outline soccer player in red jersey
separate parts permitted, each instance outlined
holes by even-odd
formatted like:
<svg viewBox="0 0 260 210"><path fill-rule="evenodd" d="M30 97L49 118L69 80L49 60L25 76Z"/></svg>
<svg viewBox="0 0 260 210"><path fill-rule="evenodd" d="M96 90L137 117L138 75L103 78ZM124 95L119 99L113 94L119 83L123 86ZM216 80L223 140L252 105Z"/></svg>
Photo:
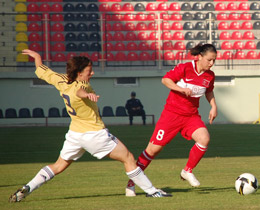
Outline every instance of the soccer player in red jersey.
<svg viewBox="0 0 260 210"><path fill-rule="evenodd" d="M217 114L217 108L213 91L215 77L214 72L210 70L215 63L217 52L215 47L210 44L206 44L202 45L198 45L190 50L191 55L198 56L198 60L194 60L183 64L179 64L173 69L166 73L166 75L161 79L163 84L171 90L166 101L166 104L156 125L155 129L148 145L138 158L137 165L144 170L148 166L155 156L159 154L163 147L167 144L180 132L182 136L188 140L194 139L195 144L191 149L188 161L185 167L181 172L181 178L188 181L192 187L198 187L200 183L193 174L192 171L196 166L204 155L208 147L210 136L208 131L198 112L199 102L200 97L205 94L206 97L211 107L209 114L209 122L211 125ZM126 196L135 196L135 186L131 179L129 181L126 190Z"/></svg>

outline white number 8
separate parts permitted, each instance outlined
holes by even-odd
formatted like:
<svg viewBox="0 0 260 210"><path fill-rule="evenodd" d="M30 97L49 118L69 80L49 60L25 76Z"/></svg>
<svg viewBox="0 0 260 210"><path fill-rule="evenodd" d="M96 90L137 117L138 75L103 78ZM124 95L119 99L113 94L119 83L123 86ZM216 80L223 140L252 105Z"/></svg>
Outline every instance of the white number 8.
<svg viewBox="0 0 260 210"><path fill-rule="evenodd" d="M165 132L163 131L165 130L159 130L156 137L157 140L162 140Z"/></svg>

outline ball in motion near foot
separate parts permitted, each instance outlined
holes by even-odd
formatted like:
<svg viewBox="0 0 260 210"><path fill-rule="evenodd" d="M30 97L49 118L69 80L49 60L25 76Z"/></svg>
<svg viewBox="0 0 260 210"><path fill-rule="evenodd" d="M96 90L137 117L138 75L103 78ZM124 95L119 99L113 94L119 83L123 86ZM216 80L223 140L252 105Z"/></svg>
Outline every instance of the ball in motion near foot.
<svg viewBox="0 0 260 210"><path fill-rule="evenodd" d="M241 195L246 195L251 194L256 192L258 187L258 182L256 178L253 174L247 173L243 173L236 179L235 184L236 191Z"/></svg>

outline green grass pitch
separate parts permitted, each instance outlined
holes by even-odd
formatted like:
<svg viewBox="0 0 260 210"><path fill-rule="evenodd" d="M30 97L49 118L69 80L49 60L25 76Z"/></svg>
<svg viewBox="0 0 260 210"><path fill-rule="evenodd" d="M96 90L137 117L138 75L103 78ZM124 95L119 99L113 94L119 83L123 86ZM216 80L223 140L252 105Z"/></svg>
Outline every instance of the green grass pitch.
<svg viewBox="0 0 260 210"><path fill-rule="evenodd" d="M194 169L194 173L201 183L201 188L191 188L188 183L181 180L179 176L181 169L185 166L190 149L195 142L186 140L179 135L168 145L164 149L145 171L148 176L155 186L173 194L173 198L146 198L144 192L137 188L137 196L133 198L124 197L125 187L128 179L121 163L107 159L97 160L86 153L80 160L72 164L68 169L34 192L21 203L8 203L8 198L13 192L33 178L38 171L44 166L55 161L63 144L65 134L68 128L62 127L34 127L0 128L0 210L11 209L27 210L44 209L59 209L118 210L126 209L135 210L173 209L194 210L230 209L234 210L241 209L260 209L260 190L253 194L246 196L240 196L235 190L234 185L236 177L244 172L253 173L260 181L260 125L208 125L211 136L211 141L208 151L198 166ZM122 140L136 158L145 148L153 131L154 126L135 126L109 126L110 132Z"/></svg>

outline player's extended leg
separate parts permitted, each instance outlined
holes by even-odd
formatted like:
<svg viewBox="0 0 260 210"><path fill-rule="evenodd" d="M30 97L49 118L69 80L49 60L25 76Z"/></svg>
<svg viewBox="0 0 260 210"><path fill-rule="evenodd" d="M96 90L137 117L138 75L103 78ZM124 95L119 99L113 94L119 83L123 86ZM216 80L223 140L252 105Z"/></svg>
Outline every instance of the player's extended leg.
<svg viewBox="0 0 260 210"><path fill-rule="evenodd" d="M53 164L43 167L30 182L25 185L20 189L18 189L15 193L10 196L9 201L12 202L18 202L25 198L27 196L42 185L43 184L50 180L56 175L60 173L66 169L72 162L72 160L67 161L59 157L57 161Z"/></svg>
<svg viewBox="0 0 260 210"><path fill-rule="evenodd" d="M164 147L160 145L156 145L154 144L149 142L149 143L146 149L142 152L138 158L137 162L136 164L144 171L148 166L157 154L161 153L160 152L163 148ZM135 186L134 182L130 179L128 182L126 189L126 196L135 196Z"/></svg>
<svg viewBox="0 0 260 210"><path fill-rule="evenodd" d="M199 128L193 132L192 137L196 143L195 144L191 149L190 152L188 161L184 169L182 170L181 175L182 179L189 181L189 182L193 187L197 187L201 184L199 182L193 174L192 171L196 166L204 155L206 153L210 139L210 136L207 129L204 127L200 127L202 128Z"/></svg>
<svg viewBox="0 0 260 210"><path fill-rule="evenodd" d="M168 197L172 194L168 194L162 191L155 188L147 177L143 172L141 168L136 165L135 160L133 156L121 141L118 141L118 143L114 150L108 155L109 157L113 159L118 160L124 164L127 176L137 185L143 190L146 192L148 197Z"/></svg>

